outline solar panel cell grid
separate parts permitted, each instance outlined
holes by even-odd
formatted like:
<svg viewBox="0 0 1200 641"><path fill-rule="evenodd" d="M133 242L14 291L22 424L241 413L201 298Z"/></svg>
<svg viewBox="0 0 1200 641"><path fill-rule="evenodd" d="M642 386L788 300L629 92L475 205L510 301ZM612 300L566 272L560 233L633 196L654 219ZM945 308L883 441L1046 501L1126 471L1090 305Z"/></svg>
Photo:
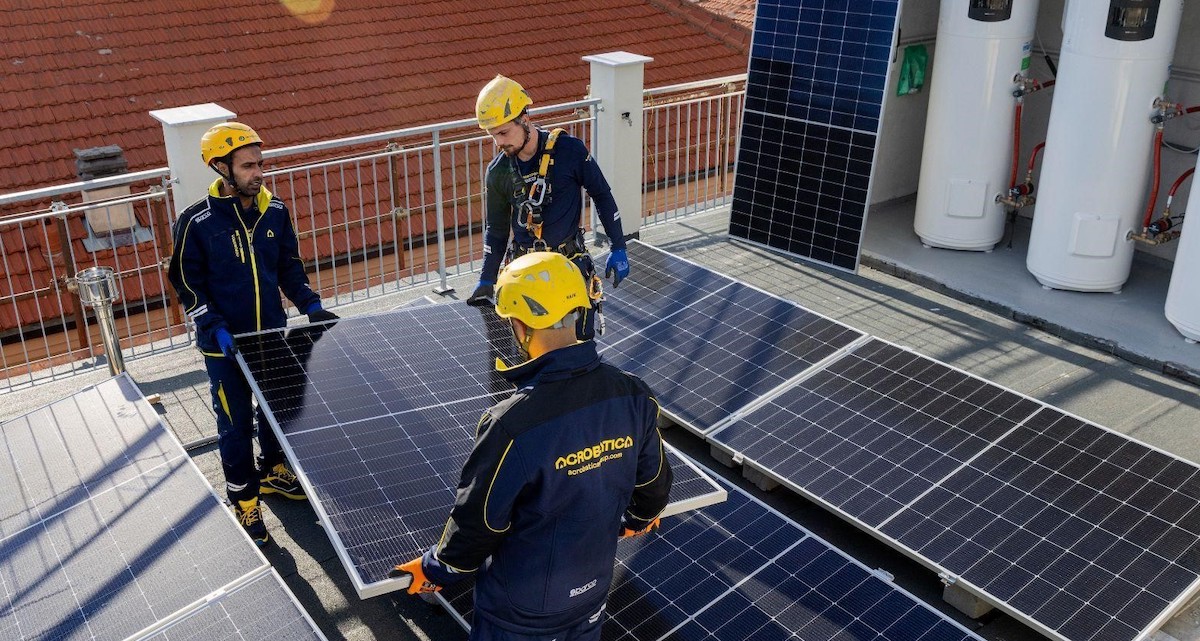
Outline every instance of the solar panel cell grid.
<svg viewBox="0 0 1200 641"><path fill-rule="evenodd" d="M637 242L629 245L630 257L639 264L647 263L655 273L684 274L679 278L650 279L637 289L611 289L605 309L609 327L618 330L607 334L599 345L605 360L644 379L655 391L663 408L681 423L701 433L734 412L862 336L860 332L761 291L677 259L667 259L664 253ZM703 290L691 287L704 282Z"/></svg>
<svg viewBox="0 0 1200 641"><path fill-rule="evenodd" d="M1168 501L1177 507L1196 503L1184 491L1199 470L1178 468L1182 484L1165 485L1134 470L1158 473L1140 460L1164 463L1164 455L1047 407L883 527L882 531L1045 626L1068 639L1133 639L1146 632L1160 613L1171 610L1200 578L1200 563L1188 552L1200 542L1200 533L1188 529L1185 513L1158 510Z"/></svg>
<svg viewBox="0 0 1200 641"><path fill-rule="evenodd" d="M711 436L711 441L870 526L877 526L933 486L1037 409L1036 403L898 347L873 339Z"/></svg>
<svg viewBox="0 0 1200 641"><path fill-rule="evenodd" d="M143 398L131 380L123 376L91 388L25 416L0 424L0 440L7 455L3 460L21 473L2 489L20 519L8 519L10 525L25 523L23 528L4 531L0 539L0 637L7 639L121 639L152 627L255 570L265 568L265 562Z"/></svg>
<svg viewBox="0 0 1200 641"><path fill-rule="evenodd" d="M249 639L285 639L289 641L299 641L323 639L297 604L277 574L273 570L265 572L245 585L224 595L206 607L173 624L163 631L148 638L147 641L245 641Z"/></svg>
<svg viewBox="0 0 1200 641"><path fill-rule="evenodd" d="M730 234L846 270L856 269L890 60L899 2L829 3L802 7L793 2L759 1L751 49Z"/></svg>
<svg viewBox="0 0 1200 641"><path fill-rule="evenodd" d="M953 623L792 522L730 485L727 502L665 520L658 534L625 541L618 547L617 565L607 607L608 615L602 638L606 641L727 641L803 639L870 639L874 641L978 641L978 637ZM466 621L471 617L470 590L458 585L442 593L455 614Z"/></svg>

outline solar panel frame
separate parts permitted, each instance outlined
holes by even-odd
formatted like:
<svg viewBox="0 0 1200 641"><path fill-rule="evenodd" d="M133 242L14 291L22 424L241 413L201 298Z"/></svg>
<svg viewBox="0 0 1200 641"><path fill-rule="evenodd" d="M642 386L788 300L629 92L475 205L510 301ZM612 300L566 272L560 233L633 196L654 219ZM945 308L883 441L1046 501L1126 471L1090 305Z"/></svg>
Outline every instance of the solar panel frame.
<svg viewBox="0 0 1200 641"><path fill-rule="evenodd" d="M1078 543L1092 545L1085 537L1099 528L1068 528L1069 522L1061 518L1062 528L1049 532L1034 531L1034 536L1019 540L999 527L987 528L1008 513L1001 511L994 519L980 521L977 512L992 509L1028 509L1029 498L1017 495L1016 487L996 478L981 486L978 480L997 472L1015 479L1026 471L1008 462L1022 451L1053 456L1072 439L1083 441L1079 434L1084 429L1097 436L1087 441L1124 456L1129 464L1139 466L1136 473L1166 489L1173 486L1160 480L1171 474L1185 475L1190 500L1154 499L1158 494L1124 481L1121 496L1107 504L1097 498L1081 502L1081 509L1100 510L1104 504L1111 507L1103 524L1131 521L1128 528L1143 527L1146 537L1158 537L1152 542L1167 541L1167 532L1174 532L1172 547L1179 554L1200 544L1200 466L1027 396L925 357L921 357L961 376L955 386L944 391L963 390L961 380L975 379L1024 402L1014 406L1024 418L1005 426L982 447L974 449L956 467L885 518L862 519L829 499L821 490L804 485L773 468L745 456L744 452L720 441L723 434L735 424L771 407L776 400L788 397L791 387L736 415L706 438L714 448L732 454L735 461L753 469L843 518L944 577L946 581L990 603L1049 637L1063 641L1123 641L1146 638L1200 592L1200 561L1194 561L1190 577L1182 580L1180 571L1145 578L1158 580L1155 589L1165 591L1169 585L1179 586L1172 598L1159 597L1158 616L1141 618L1142 626L1135 631L1112 617L1111 612L1123 613L1151 603L1131 589L1125 592L1128 602L1112 596L1108 608L1090 607L1085 611L1098 618L1101 613L1113 620L1101 629L1088 628L1082 605L1072 612L1077 616L1062 616L1058 628L1037 617L1038 609L1057 608L1066 595L1051 599L1069 584L1053 585L1036 576L1046 586L1035 594L1030 583L1026 595L1019 589L1014 592L1036 610L1028 612L1008 600L1014 596L998 593L993 583L1015 580L1019 571L1032 576L1032 568L1047 566L1074 553L1069 550L1046 558L1039 549L1036 561L1031 555L1024 568L1018 562L1024 555L1006 563L997 553L1007 546L1024 554L1035 546L1038 535L1059 537L1041 542L1062 546ZM1154 504L1151 511L1140 511L1164 520L1186 503L1190 530L1178 525L1158 531L1147 525L1148 518L1132 518L1128 501L1139 497ZM1089 559L1101 559L1103 554L1111 551L1114 564L1132 555L1130 546L1117 546L1125 539L1097 536L1109 543L1092 554L1080 554L1080 568L1101 566ZM1103 479L1122 468L1114 464L1106 468L1079 463L1082 455L1071 461L1070 473L1084 478ZM1030 426L1048 422L1047 416L1073 427L1059 441L1049 438L1036 439L1047 427L1040 431ZM937 558L924 550L948 545L951 540L958 542L952 553ZM960 488L960 492L984 496L991 503L973 502L947 490L947 486ZM1058 483L1051 492L1058 498L1082 484ZM884 345L919 356L904 348L875 338L858 350ZM827 366L833 368L847 364L859 352L850 352ZM1089 589L1096 580L1084 581L1081 573L1072 586ZM1051 501L1041 501L1036 511L1057 509ZM1009 453L1006 458L996 459L1000 448ZM1117 573L1109 571L1109 583L1116 581ZM1114 630L1130 631L1128 636L1117 635ZM1058 631L1069 624L1073 633ZM1128 472L1113 479L1127 478L1135 472ZM980 578L995 574L995 582ZM1085 520L1075 518L1074 523L1085 526ZM1109 480L1108 485L1118 485L1118 480ZM1099 586L1091 594L1102 594ZM958 500L951 504L946 495ZM813 378L825 372L813 372ZM1099 473L1091 468L1108 470Z"/></svg>
<svg viewBox="0 0 1200 641"><path fill-rule="evenodd" d="M658 533L622 542L618 549L617 566L607 605L608 614L603 635L605 641L697 640L704 638L736 640L779 641L779 630L741 628L752 607L760 612L753 617L761 621L767 607L782 611L810 605L757 584L767 574L779 576L774 586L786 585L793 589L804 582L795 573L813 566L821 580L809 583L811 588L826 584L845 591L846 601L861 605L861 612L851 611L845 621L857 618L863 621L845 624L860 633L876 625L880 633L855 638L909 640L919 638L906 631L887 635L888 626L915 618L937 619L921 639L954 639L979 641L979 637L848 555L837 549L742 489L721 479L720 483L730 490L730 501L688 513L684 518L666 520ZM470 629L471 590L458 585L438 593L437 600L464 629ZM697 636L695 628L712 618L729 626L729 635L706 636L707 630ZM788 628L788 639L840 638L836 625L823 636L800 636ZM795 571L787 565L796 556L809 562ZM735 617L722 612L731 601L740 604ZM840 572L850 569L860 583L848 583ZM683 545L702 551L699 556L684 552ZM678 606L685 597L699 606ZM823 552L821 559L807 558L814 550ZM835 599L824 599L827 608L842 598ZM834 568L829 559L840 560L839 567Z"/></svg>
<svg viewBox="0 0 1200 641"><path fill-rule="evenodd" d="M47 479L57 479L63 491L34 500L47 506L34 521L13 522L0 536L0 568L5 617L0 618L0 635L53 635L57 638L96 637L141 638L188 612L199 612L247 577L271 571L266 561L128 375L123 374L0 424L0 438L6 449L4 482L37 480L32 472L46 465ZM35 449L34 466L21 467L22 447L11 438L18 430ZM36 623L39 611L54 629L28 628L30 615ZM32 585L20 580L31 567L42 575ZM316 639L325 639L307 618ZM5 491L11 497L32 495ZM26 615L26 629L22 630L21 617ZM54 605L65 596L66 606Z"/></svg>
<svg viewBox="0 0 1200 641"><path fill-rule="evenodd" d="M886 85L899 22L900 0L874 0L869 3L838 2L809 6L792 1L770 0L757 3L738 151L730 229L731 238L846 271L856 272L869 205L875 160L887 92Z"/></svg>
<svg viewBox="0 0 1200 641"><path fill-rule="evenodd" d="M730 414L787 385L789 380L815 368L866 337L863 333L840 322L808 310L791 301L635 239L626 246L632 261L645 276L627 280L605 294L606 335L598 344L604 359L644 379L655 391L663 411L673 422L703 436ZM727 367L715 368L691 358L703 349ZM736 366L759 377L744 381L742 376L732 377L729 369ZM683 294L668 293L668 288L682 288ZM669 358L674 361L662 367L655 363Z"/></svg>
<svg viewBox="0 0 1200 641"><path fill-rule="evenodd" d="M485 409L512 393L513 388L492 366L496 356L513 363L515 350L508 324L494 315L461 305L428 305L339 320L337 326L323 330L312 325L240 335L238 361L310 500L320 522L361 599L408 587L408 578L387 578L387 573L397 561L415 557L437 541L454 500L460 469L471 449L475 428ZM396 342L358 332L325 344L360 355L369 351L372 360L334 361L313 374L304 360L332 333L363 326L377 331L383 324L420 326L455 367L424 369L407 357L421 352L422 342L410 339L400 352L387 354L386 346ZM324 381L339 381L339 390L356 387L354 377L344 374L345 362L380 374L377 389L355 396L350 410L295 411L297 394L282 394L266 384L300 385L323 406L334 392L323 389ZM356 467L359 471L341 482L356 481L355 494L374 496L374 500L362 500L337 490L318 464L326 458L331 467ZM386 494L402 483L429 497L418 512L404 512L409 503ZM433 400L434 390L407 379L446 379L451 369L460 377L445 399ZM693 497L684 507L722 500L724 495L709 481L710 492ZM386 447L404 441L412 443L407 459ZM450 344L463 349L463 355L450 350ZM381 469L378 462L390 456L389 463ZM347 451L357 454L358 460L347 459ZM487 326L477 327L481 313ZM385 360L392 369L376 367ZM475 370L464 365L477 360ZM388 372L405 372L396 378ZM369 478L373 483L356 483Z"/></svg>

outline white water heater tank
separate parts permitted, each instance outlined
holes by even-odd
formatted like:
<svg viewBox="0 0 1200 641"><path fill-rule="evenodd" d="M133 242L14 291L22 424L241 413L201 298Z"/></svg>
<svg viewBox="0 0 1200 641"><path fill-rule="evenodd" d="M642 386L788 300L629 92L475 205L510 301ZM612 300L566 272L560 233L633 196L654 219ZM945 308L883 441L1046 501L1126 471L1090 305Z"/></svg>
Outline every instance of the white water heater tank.
<svg viewBox="0 0 1200 641"><path fill-rule="evenodd" d="M1043 286L1063 290L1109 292L1119 291L1129 276L1135 246L1127 234L1140 231L1148 190L1148 177L1155 128L1150 119L1156 113L1154 102L1164 94L1183 10L1181 0L1067 0L1063 18L1064 39L1049 122L1045 153L1026 262L1027 268Z"/></svg>
<svg viewBox="0 0 1200 641"><path fill-rule="evenodd" d="M926 246L963 250L991 250L1003 237L1007 211L995 199L1009 189L1014 119L1014 77L1027 73L1038 8L1038 0L942 0L940 11L914 223L914 230Z"/></svg>
<svg viewBox="0 0 1200 641"><path fill-rule="evenodd" d="M1171 278L1165 305L1165 316L1183 336L1192 341L1200 341L1200 291L1198 291L1198 279L1200 279L1200 181L1194 173L1191 187L1186 205L1187 209L1197 213L1186 217L1179 240ZM1187 218L1193 221L1190 225L1186 222ZM1200 159L1198 159L1198 170L1200 170Z"/></svg>

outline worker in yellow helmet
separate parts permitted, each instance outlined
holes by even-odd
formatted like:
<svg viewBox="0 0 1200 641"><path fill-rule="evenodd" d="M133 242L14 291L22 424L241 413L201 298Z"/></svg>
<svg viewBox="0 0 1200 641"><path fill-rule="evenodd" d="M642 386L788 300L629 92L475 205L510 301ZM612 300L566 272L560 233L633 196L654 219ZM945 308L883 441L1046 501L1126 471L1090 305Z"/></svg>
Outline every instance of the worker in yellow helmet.
<svg viewBox="0 0 1200 641"><path fill-rule="evenodd" d="M410 576L409 594L437 591L441 586L475 575L475 591L470 641L599 640L618 539L655 530L673 479L657 427L658 403L643 380L600 361L595 342L575 339L576 318L591 306L581 274L573 263L558 252L531 252L512 261L498 276L495 313L509 321L515 339L530 360L501 372L516 388L511 397L490 408L481 418L473 449L463 467L455 502L440 540L422 556L395 567L390 576Z"/></svg>
<svg viewBox="0 0 1200 641"><path fill-rule="evenodd" d="M239 521L257 545L265 545L269 539L258 501L261 492L298 500L307 498L295 474L289 469L282 450L260 408L255 412L251 391L235 359L237 347L233 334L285 327L287 319L279 294L280 289L313 322L332 322L338 316L322 308L320 298L310 287L287 206L263 187L262 140L252 128L239 122L226 122L210 128L201 139L201 159L219 175L206 196L186 209L174 225L174 246L167 275L196 330L196 343L204 358L217 420L218 442L228 497ZM252 450L256 413L261 454L256 461Z"/></svg>
<svg viewBox="0 0 1200 641"><path fill-rule="evenodd" d="M467 304L490 305L498 271L506 253L511 260L532 251L556 251L575 262L587 283L594 303L581 314L577 336L586 341L604 328L596 321L600 310L599 280L583 239L581 186L590 197L611 246L605 272L615 287L630 273L619 211L609 185L583 141L559 130L547 131L531 124L527 111L533 102L521 84L499 74L480 91L476 104L477 125L491 136L500 152L490 163L486 175L487 196L484 259L480 279Z"/></svg>

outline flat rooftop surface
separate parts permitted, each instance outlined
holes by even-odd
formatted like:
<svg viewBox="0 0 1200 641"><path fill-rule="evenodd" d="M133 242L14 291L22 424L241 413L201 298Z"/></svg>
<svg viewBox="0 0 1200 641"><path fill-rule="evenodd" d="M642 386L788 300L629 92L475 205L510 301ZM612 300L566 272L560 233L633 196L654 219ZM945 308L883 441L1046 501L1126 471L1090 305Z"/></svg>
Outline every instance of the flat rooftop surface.
<svg viewBox="0 0 1200 641"><path fill-rule="evenodd" d="M1188 372L1200 371L1200 346L1186 344L1161 315L1166 285L1159 265L1135 263L1134 276L1122 294L1076 294L1043 290L1024 269L1023 232L1019 225L1012 249L1000 248L988 254L923 249L911 228L911 200L875 206L868 222L862 269L856 274L818 268L771 251L732 241L727 236L728 212L702 214L642 229L645 241L793 301L809 309L1063 409L1194 462L1200 462L1200 398ZM440 608L397 593L360 601L309 505L268 496L264 499L266 521L274 540L263 552L329 638L361 641L389 639L462 640L466 635ZM710 456L708 445L681 428L666 431L667 440L869 566L891 572L897 583L992 641L1029 641L1044 638L1006 615L995 612L973 622L942 601L942 585L933 573L817 506L781 488L766 494ZM202 442L216 433L202 361L196 350L186 348L128 361L128 369L145 394L161 394L160 413L183 443ZM107 377L105 367L95 371L1 396L0 420L17 416ZM342 316L388 310L433 292L422 289L372 299L337 308ZM215 443L192 448L189 452L214 487L224 487ZM1181 641L1200 641L1200 623L1193 608L1184 611L1163 630ZM473 279L459 278L450 304L461 304L474 285ZM638 277L638 265L633 263L631 279Z"/></svg>

